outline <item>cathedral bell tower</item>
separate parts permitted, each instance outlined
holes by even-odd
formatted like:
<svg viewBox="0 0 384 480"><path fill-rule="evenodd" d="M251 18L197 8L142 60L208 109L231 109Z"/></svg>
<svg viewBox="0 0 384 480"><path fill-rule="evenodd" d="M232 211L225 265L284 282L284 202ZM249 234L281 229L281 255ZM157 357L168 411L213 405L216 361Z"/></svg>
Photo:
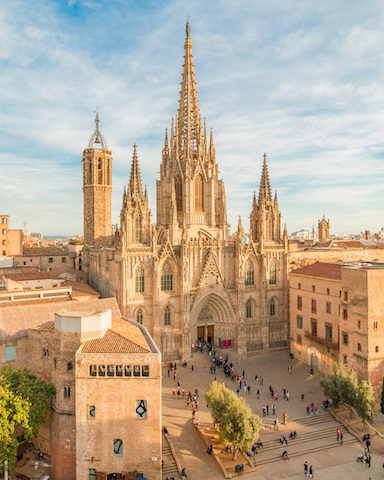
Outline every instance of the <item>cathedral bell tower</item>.
<svg viewBox="0 0 384 480"><path fill-rule="evenodd" d="M83 183L84 205L84 245L93 245L96 240L111 236L112 232L111 219L112 168L112 160L111 151L108 150L106 141L99 129L99 117L97 112L95 119L96 127L89 141L88 148L83 151Z"/></svg>

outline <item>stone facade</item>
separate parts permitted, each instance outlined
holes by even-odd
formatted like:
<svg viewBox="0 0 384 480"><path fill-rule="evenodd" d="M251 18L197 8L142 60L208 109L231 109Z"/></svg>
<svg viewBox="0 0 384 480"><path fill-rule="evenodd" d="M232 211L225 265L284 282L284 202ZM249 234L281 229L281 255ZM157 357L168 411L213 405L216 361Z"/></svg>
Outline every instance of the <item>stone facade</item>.
<svg viewBox="0 0 384 480"><path fill-rule="evenodd" d="M331 374L333 363L337 361L356 371L360 379L369 379L373 385L377 407L380 408L384 371L384 336L382 326L382 319L384 308L384 298L382 294L384 287L384 265L350 265L317 263L290 273L290 349L294 356L307 364L327 374Z"/></svg>
<svg viewBox="0 0 384 480"><path fill-rule="evenodd" d="M240 219L237 234L229 239L224 181L219 179L212 131L207 133L206 123L202 121L198 104L189 25L187 25L182 83L177 117L171 127L170 136L166 130L159 180L157 182L157 223L152 227L147 191L142 188L136 145L134 149L129 185L124 189L119 230L106 242L106 230L92 237L90 223L100 221L110 230L110 216L89 198L95 194L98 187L87 183L87 163L84 161L84 223L85 241L83 269L87 274L89 283L105 297L115 296L124 315L145 325L161 350L165 360L190 357L192 343L200 339L224 346L230 344L242 353L288 345L288 244L286 231L282 239L277 197L272 198L266 158L265 154L258 199L254 196L251 217L251 232L249 244L243 243L244 231ZM93 139L97 138L98 124Z"/></svg>

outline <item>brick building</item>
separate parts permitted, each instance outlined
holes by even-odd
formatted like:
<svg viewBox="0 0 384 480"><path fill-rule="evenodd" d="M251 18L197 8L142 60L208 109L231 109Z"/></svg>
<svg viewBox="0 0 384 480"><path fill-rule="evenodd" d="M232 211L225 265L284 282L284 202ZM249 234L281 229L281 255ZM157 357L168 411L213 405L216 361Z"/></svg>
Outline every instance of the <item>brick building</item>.
<svg viewBox="0 0 384 480"><path fill-rule="evenodd" d="M14 256L14 266L37 267L42 271L50 271L64 266L73 267L73 262L76 254L72 254L67 250L62 249L55 247L40 247L32 248L24 247L22 254Z"/></svg>
<svg viewBox="0 0 384 480"><path fill-rule="evenodd" d="M327 374L331 374L334 361L341 362L356 371L360 379L369 379L373 384L377 406L380 405L384 371L384 335L382 327L382 319L384 311L384 264L369 263L365 264L322 263L318 262L290 273L290 348L293 355L305 363Z"/></svg>
<svg viewBox="0 0 384 480"><path fill-rule="evenodd" d="M4 257L11 257L22 254L22 230L13 230L9 228L10 224L10 217L7 215L0 215L0 260Z"/></svg>

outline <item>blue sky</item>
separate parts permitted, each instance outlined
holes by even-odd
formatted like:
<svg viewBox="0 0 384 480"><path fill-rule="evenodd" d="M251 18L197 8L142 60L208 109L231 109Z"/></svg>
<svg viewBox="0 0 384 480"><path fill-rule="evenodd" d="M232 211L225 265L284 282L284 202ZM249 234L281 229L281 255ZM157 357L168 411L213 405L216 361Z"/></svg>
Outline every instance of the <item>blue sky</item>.
<svg viewBox="0 0 384 480"><path fill-rule="evenodd" d="M310 229L324 213L331 222L331 233L356 232L367 229L374 233L384 226L383 212L384 198L384 22L382 1L268 1L131 1L127 0L83 1L13 0L2 4L0 15L0 110L1 213L11 215L11 228L22 228L25 219L29 231L53 235L82 234L82 153L94 128L94 110L98 104L101 129L113 154L113 222L118 223L123 187L128 182L133 143L137 143L143 182L147 184L153 215L156 202L155 182L158 176L165 131L177 111L183 59L186 15L190 15L195 69L201 113L213 129L217 160L226 186L228 217L234 231L239 213L248 229L254 189L258 191L263 155L266 151L272 188L278 190L279 206L289 232L304 228Z"/></svg>

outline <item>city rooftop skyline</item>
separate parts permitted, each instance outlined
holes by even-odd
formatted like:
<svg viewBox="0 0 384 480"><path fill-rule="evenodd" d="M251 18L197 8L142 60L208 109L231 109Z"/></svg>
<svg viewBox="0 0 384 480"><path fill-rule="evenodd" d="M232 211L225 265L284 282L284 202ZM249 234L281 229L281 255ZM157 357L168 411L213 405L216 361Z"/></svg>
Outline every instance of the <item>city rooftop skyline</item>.
<svg viewBox="0 0 384 480"><path fill-rule="evenodd" d="M134 142L137 146L143 183L147 185L152 218L155 223L156 188L165 132L177 112L184 51L185 23L189 13L200 113L213 130L216 158L226 188L228 219L233 233L241 214L243 226L248 230L254 189L258 192L264 151L267 155L271 187L278 192L279 208L289 233L305 228L310 230L324 214L331 224L331 233L357 233L362 230L379 231L383 225L384 125L383 55L384 23L382 2L373 1L368 5L356 1L326 2L302 1L291 4L256 2L241 3L225 0L219 3L169 1L165 2L81 1L60 1L36 0L32 5L25 0L4 3L0 17L0 109L0 157L2 165L1 213L11 215L11 228L22 228L26 219L29 231L59 236L81 234L83 230L82 154L94 129L94 112L98 107L101 130L113 155L112 222L118 224L123 188L128 182Z"/></svg>

